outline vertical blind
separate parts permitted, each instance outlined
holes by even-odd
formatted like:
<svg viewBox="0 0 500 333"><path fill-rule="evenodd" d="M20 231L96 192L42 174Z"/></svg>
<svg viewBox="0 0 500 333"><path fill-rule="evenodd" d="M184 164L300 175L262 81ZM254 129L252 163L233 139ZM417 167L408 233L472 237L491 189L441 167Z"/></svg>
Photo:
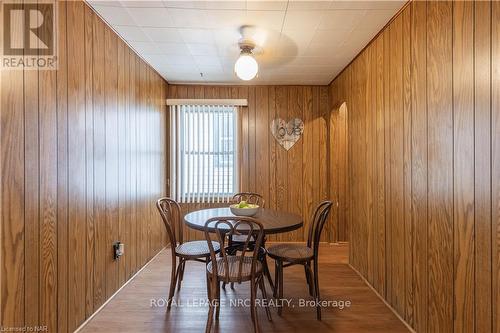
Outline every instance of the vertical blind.
<svg viewBox="0 0 500 333"><path fill-rule="evenodd" d="M237 191L237 154L237 107L224 105L170 105L171 142L170 181L171 197L181 203L203 203L228 202L230 197Z"/></svg>

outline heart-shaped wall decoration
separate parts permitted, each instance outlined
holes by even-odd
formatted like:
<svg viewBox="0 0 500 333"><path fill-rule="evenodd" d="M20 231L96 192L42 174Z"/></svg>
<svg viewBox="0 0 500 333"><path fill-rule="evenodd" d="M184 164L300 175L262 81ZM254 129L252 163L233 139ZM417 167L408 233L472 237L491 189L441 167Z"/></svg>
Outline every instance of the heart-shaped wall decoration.
<svg viewBox="0 0 500 333"><path fill-rule="evenodd" d="M270 127L273 135L280 145L288 151L300 138L303 132L304 128L304 124L302 120L298 118L294 118L288 121L288 124L284 119L277 118L272 121Z"/></svg>

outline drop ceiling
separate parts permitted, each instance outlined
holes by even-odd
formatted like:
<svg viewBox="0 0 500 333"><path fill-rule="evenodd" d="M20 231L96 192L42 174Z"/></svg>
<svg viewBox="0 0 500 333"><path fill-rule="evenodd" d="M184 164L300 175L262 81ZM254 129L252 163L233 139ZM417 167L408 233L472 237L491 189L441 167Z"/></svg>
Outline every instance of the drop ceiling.
<svg viewBox="0 0 500 333"><path fill-rule="evenodd" d="M89 3L102 17L131 47L170 83L259 84L328 84L383 27L406 1L342 1L336 0L314 1L280 1L276 0L260 1L204 1L89 1ZM255 55L260 67L258 77L249 82L240 81L234 73L233 66L239 54L238 41L241 37L239 28L244 25L251 26L251 36L257 44Z"/></svg>

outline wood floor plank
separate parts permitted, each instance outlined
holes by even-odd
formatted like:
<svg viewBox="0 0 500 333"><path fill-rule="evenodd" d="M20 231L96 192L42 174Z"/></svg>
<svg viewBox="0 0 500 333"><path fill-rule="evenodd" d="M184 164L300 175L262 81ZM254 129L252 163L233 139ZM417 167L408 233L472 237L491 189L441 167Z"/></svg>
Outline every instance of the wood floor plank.
<svg viewBox="0 0 500 333"><path fill-rule="evenodd" d="M347 245L321 245L320 285L323 300L351 301L352 306L342 308L324 308L322 321L315 320L314 309L298 306L299 299L309 299L301 265L285 269L284 296L293 300L296 306L284 308L282 317L277 316L275 308L271 308L273 322L267 322L263 308L258 309L260 327L263 332L308 332L312 330L323 332L329 331L348 332L407 332L409 331L347 264ZM201 332L206 324L207 308L203 306L196 306L193 302L199 298L206 298L206 284L204 274L200 274L204 269L203 264L191 262L186 266L186 274L180 291L175 296L178 305L182 303L185 307L175 306L165 315L165 307L151 306L152 302L165 298L168 291L170 264L170 256L168 250L163 252L157 257L97 315L83 328L82 332L136 332L140 331L157 332L176 331L189 332ZM227 303L222 307L219 320L212 331L219 332L234 331L253 332L248 307L242 306L230 306L231 300L246 299L249 291L247 284L243 283L233 290L229 289L221 293L221 299ZM343 283L331 283L332 279Z"/></svg>

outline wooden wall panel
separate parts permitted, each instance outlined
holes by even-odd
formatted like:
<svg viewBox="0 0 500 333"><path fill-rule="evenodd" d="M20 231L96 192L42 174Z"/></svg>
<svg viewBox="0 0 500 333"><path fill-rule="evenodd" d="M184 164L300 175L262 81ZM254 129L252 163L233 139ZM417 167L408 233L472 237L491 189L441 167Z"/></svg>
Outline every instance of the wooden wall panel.
<svg viewBox="0 0 500 333"><path fill-rule="evenodd" d="M57 281L57 330L64 332L68 332L68 248L69 244L68 239L68 191L69 185L68 162L68 124L67 105L68 101L67 88L68 76L67 69L68 63L67 32L67 2L58 2L58 27L57 32L58 54L58 69L56 73L57 95L57 143L58 147L57 154L57 247L55 252L57 253L57 270L58 274Z"/></svg>
<svg viewBox="0 0 500 333"><path fill-rule="evenodd" d="M86 266L85 273L86 277L85 315L90 316L94 311L94 262L95 252L94 195L94 135L93 90L93 56L94 52L92 40L93 38L93 12L89 7L85 6L85 24L84 28L85 40L85 68L85 155L86 191L85 195L86 201Z"/></svg>
<svg viewBox="0 0 500 333"><path fill-rule="evenodd" d="M327 87L313 86L219 86L169 85L168 98L247 98L250 105L239 110L240 134L239 138L240 168L240 191L256 191L264 195L267 207L297 212L306 219L306 224L302 230L269 237L269 241L304 241L307 236L307 230L313 210L320 201L327 198L327 114L330 108ZM287 120L296 117L303 119L306 127L303 136L288 152L278 145L270 131L270 122L277 117ZM207 207L227 206L223 203L208 204L191 203L182 205L183 213ZM205 237L200 233L185 227L184 234L188 239L199 239ZM331 226L325 226L325 242L338 240L326 237Z"/></svg>
<svg viewBox="0 0 500 333"><path fill-rule="evenodd" d="M427 264L428 245L427 240L427 221L428 217L427 210L427 173L428 167L427 158L428 154L427 135L427 99L426 80L427 76L426 49L427 2L416 1L411 3L411 81L411 105L412 109L411 132L412 144L411 148L412 160L412 181L411 185L412 193L411 219L414 226L413 237L413 282L412 286L414 301L413 327L418 331L427 332L428 273Z"/></svg>
<svg viewBox="0 0 500 333"><path fill-rule="evenodd" d="M57 253L53 250L57 245L57 84L57 74L53 71L39 71L39 79L43 84L39 85L39 138L40 166L39 173L40 227L40 280L37 285L46 286L40 290L39 322L45 322L50 327L56 327L57 323ZM46 34L47 30L42 32Z"/></svg>
<svg viewBox="0 0 500 333"><path fill-rule="evenodd" d="M491 199L492 233L491 232L492 249L492 331L497 333L500 329L500 236L500 134L500 36L500 3L492 0L491 5L491 103L491 186Z"/></svg>
<svg viewBox="0 0 500 333"><path fill-rule="evenodd" d="M24 205L25 183L25 169L24 150L25 142L24 133L25 129L24 118L24 67L17 70L8 70L2 69L0 81L1 86L0 145L2 154L1 163L1 175L2 179L1 194L1 253L2 257L1 264L1 325L8 327L19 327L24 325L25 319L25 274L24 270L25 250L24 246L25 238L25 210Z"/></svg>
<svg viewBox="0 0 500 333"><path fill-rule="evenodd" d="M349 185L350 191L348 225L351 229L351 244L350 262L417 332L498 332L499 302L499 260L498 213L500 205L498 164L500 132L499 102L500 6L495 1L414 1L409 3L372 42L330 85L332 104L346 102L349 122L348 146L349 150ZM375 205L372 215L370 197L377 199L382 207ZM376 187L372 181L372 162L377 176ZM379 243L385 243L385 248L374 255ZM377 63L365 66L367 59Z"/></svg>
<svg viewBox="0 0 500 333"><path fill-rule="evenodd" d="M2 180L1 327L46 326L49 332L72 332L158 251L163 247L166 239L163 226L153 206L156 199L165 194L166 111L165 102L167 84L120 40L83 1L58 2L57 18L58 69L54 71L38 69L2 70L1 79L1 174ZM119 240L126 244L124 256L118 262L112 259L112 243ZM127 226L145 231L143 241L147 246L137 261L139 243L135 238L136 232ZM137 181L141 171L135 163L139 159L151 176L144 184ZM141 207L141 219L133 214L136 207ZM138 100L134 94L139 84L142 95ZM132 80L136 72L142 80ZM136 131L141 126L147 126L144 131Z"/></svg>
<svg viewBox="0 0 500 333"><path fill-rule="evenodd" d="M428 325L441 332L448 332L453 330L453 163L453 96L452 89L453 85L452 50L452 2L429 2L427 10L427 89L428 123L433 125L428 127L428 234L429 258L429 300Z"/></svg>
<svg viewBox="0 0 500 333"><path fill-rule="evenodd" d="M25 197L24 208L25 228L24 232L25 244L25 276L24 280L25 298L25 323L30 326L34 326L38 322L39 308L39 291L37 287L37 279L39 275L39 212L39 148L39 130L38 126L39 112L38 90L39 86L39 82L38 71L25 68L24 75L24 125L25 137L24 141L25 179Z"/></svg>
<svg viewBox="0 0 500 333"><path fill-rule="evenodd" d="M474 301L475 297L474 284L475 259L474 254L474 217L475 213L474 204L474 43L474 3L469 1L456 1L453 7L453 111L453 183L454 227L454 310L455 314L454 332L470 332L474 330L475 320Z"/></svg>
<svg viewBox="0 0 500 333"><path fill-rule="evenodd" d="M85 318L85 289L81 287L85 285L85 277L86 261L85 257L86 241L86 211L85 188L86 184L85 155L85 79L84 64L85 54L84 33L85 5L81 2L67 2L67 19L69 23L67 28L68 52L68 59L72 59L68 63L68 85L68 171L70 179L70 185L68 189L68 240L69 244L68 255L68 288L69 292L68 299L68 331L74 331Z"/></svg>
<svg viewBox="0 0 500 333"><path fill-rule="evenodd" d="M491 67L492 59L486 55L491 54L491 2L483 1L476 1L474 5L474 131L475 144L474 149L474 220L475 270L474 274L475 282L475 298L474 302L476 331L481 332L487 332L492 331L492 249L491 190L492 186L491 153L491 92Z"/></svg>

